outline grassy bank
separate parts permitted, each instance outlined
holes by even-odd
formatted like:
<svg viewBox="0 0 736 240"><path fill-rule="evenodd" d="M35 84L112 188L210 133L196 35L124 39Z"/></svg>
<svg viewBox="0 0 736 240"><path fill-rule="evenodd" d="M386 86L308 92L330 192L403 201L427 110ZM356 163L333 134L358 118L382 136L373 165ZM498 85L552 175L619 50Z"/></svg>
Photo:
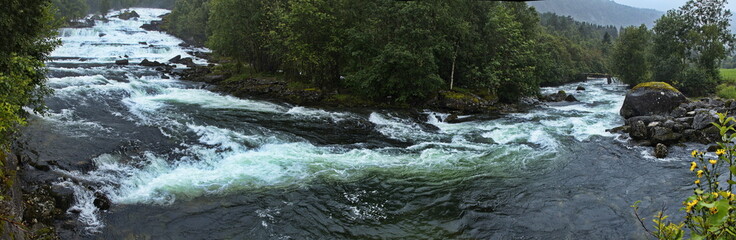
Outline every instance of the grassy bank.
<svg viewBox="0 0 736 240"><path fill-rule="evenodd" d="M724 82L717 87L717 95L722 98L731 99L736 99L736 69L720 69L720 74Z"/></svg>

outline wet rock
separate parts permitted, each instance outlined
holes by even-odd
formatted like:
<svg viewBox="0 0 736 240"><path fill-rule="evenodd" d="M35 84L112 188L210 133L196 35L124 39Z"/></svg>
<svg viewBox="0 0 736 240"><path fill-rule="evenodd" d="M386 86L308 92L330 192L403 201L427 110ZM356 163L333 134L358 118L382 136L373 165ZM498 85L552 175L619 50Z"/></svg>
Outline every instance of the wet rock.
<svg viewBox="0 0 736 240"><path fill-rule="evenodd" d="M451 123L457 120L458 119L458 115L454 114L452 114L448 116L444 119L444 122Z"/></svg>
<svg viewBox="0 0 736 240"><path fill-rule="evenodd" d="M91 28L95 26L95 21L92 19L86 19L84 20L78 21L74 21L68 22L67 26L65 27L72 28Z"/></svg>
<svg viewBox="0 0 736 240"><path fill-rule="evenodd" d="M683 103L687 102L687 98L676 89L670 86L669 84L661 82L652 82L639 84L627 93L624 103L619 114L625 118L629 118L638 116L659 115L669 114L673 110Z"/></svg>
<svg viewBox="0 0 736 240"><path fill-rule="evenodd" d="M50 190L51 195L54 199L57 207L62 210L69 209L72 205L74 201L74 190L68 187L60 185L52 185Z"/></svg>
<svg viewBox="0 0 736 240"><path fill-rule="evenodd" d="M682 138L682 134L676 133L671 129L663 127L655 127L650 130L651 132L651 140L653 144L657 144L661 143L666 144L674 144L680 142L681 138Z"/></svg>
<svg viewBox="0 0 736 240"><path fill-rule="evenodd" d="M523 97L519 100L519 104L523 105L530 106L538 105L540 102L538 98L534 97Z"/></svg>
<svg viewBox="0 0 736 240"><path fill-rule="evenodd" d="M117 65L127 65L129 64L129 60L125 59L121 59L123 60L116 60L115 63Z"/></svg>
<svg viewBox="0 0 736 240"><path fill-rule="evenodd" d="M155 67L166 66L166 64L161 63L157 61L150 61L146 59L145 59L138 65L150 67Z"/></svg>
<svg viewBox="0 0 736 240"><path fill-rule="evenodd" d="M637 121L632 124L631 123L630 131L630 135L633 139L638 140L644 139L648 137L649 136L647 127L643 121Z"/></svg>
<svg viewBox="0 0 736 240"><path fill-rule="evenodd" d="M163 22L161 21L151 21L150 23L144 24L139 28L141 28L148 31L161 31L163 30L161 26L162 26Z"/></svg>
<svg viewBox="0 0 736 240"><path fill-rule="evenodd" d="M99 33L98 35L99 37L103 37L107 35L108 34L103 33Z"/></svg>
<svg viewBox="0 0 736 240"><path fill-rule="evenodd" d="M188 58L182 58L176 63L181 64L182 64L186 66L191 68L196 66L196 65L191 57L186 57Z"/></svg>
<svg viewBox="0 0 736 240"><path fill-rule="evenodd" d="M173 63L180 63L181 59L182 59L181 56L182 55L178 55L168 60L168 62Z"/></svg>
<svg viewBox="0 0 736 240"><path fill-rule="evenodd" d="M582 86L579 86L575 89L578 91L584 91L587 89Z"/></svg>
<svg viewBox="0 0 736 240"><path fill-rule="evenodd" d="M660 143L656 145L655 150L655 157L660 158L666 158L668 154L668 149L666 145Z"/></svg>
<svg viewBox="0 0 736 240"><path fill-rule="evenodd" d="M700 130L706 128L710 126L714 126L710 123L716 122L718 121L718 117L715 111L711 110L700 110L696 112L694 119L693 117L692 128L696 130Z"/></svg>
<svg viewBox="0 0 736 240"><path fill-rule="evenodd" d="M224 75L207 75L203 77L202 76L201 82L210 83L216 83L224 80L228 78Z"/></svg>
<svg viewBox="0 0 736 240"><path fill-rule="evenodd" d="M568 95L565 99L565 101L570 102L576 102L578 101L574 96L570 94L571 95Z"/></svg>
<svg viewBox="0 0 736 240"><path fill-rule="evenodd" d="M543 98L544 101L553 102L560 102L565 100L568 96L568 94L564 91L561 90L556 93L548 95Z"/></svg>
<svg viewBox="0 0 736 240"><path fill-rule="evenodd" d="M113 16L123 20L128 20L134 18L138 18L141 16L135 11L125 11L117 15Z"/></svg>
<svg viewBox="0 0 736 240"><path fill-rule="evenodd" d="M93 202L94 206L95 206L101 210L108 210L111 206L111 202L109 198L105 195L103 193L97 192L95 194L95 198Z"/></svg>
<svg viewBox="0 0 736 240"><path fill-rule="evenodd" d="M58 216L62 214L62 211L55 206L55 201L51 194L48 186L43 186L26 195L26 199L24 203L25 209L23 215L23 219L31 223L38 222L48 224L52 224L54 219Z"/></svg>
<svg viewBox="0 0 736 240"><path fill-rule="evenodd" d="M148 45L148 43L146 42L137 42L141 45Z"/></svg>
<svg viewBox="0 0 736 240"><path fill-rule="evenodd" d="M625 126L621 126L606 130L607 132L614 133L629 133L631 131L631 127L627 125L623 125Z"/></svg>

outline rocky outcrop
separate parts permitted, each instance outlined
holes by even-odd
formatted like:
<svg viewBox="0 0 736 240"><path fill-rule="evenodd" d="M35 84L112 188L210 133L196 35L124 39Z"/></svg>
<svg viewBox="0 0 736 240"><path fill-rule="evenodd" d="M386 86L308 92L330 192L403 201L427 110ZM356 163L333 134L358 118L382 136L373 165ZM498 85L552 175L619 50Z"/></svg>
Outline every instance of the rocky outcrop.
<svg viewBox="0 0 736 240"><path fill-rule="evenodd" d="M117 65L127 65L129 64L129 60L125 59L121 59L123 60L116 60L115 63Z"/></svg>
<svg viewBox="0 0 736 240"><path fill-rule="evenodd" d="M149 23L141 25L141 28L148 31L163 31L162 27L163 23L163 21L152 21Z"/></svg>
<svg viewBox="0 0 736 240"><path fill-rule="evenodd" d="M568 94L564 91L561 90L556 93L552 94L542 97L541 101L552 102L560 102L564 101L573 102L579 101L571 94Z"/></svg>
<svg viewBox="0 0 736 240"><path fill-rule="evenodd" d="M488 100L474 94L465 92L460 92L449 90L451 91L440 91L436 99L432 100L433 104L436 108L467 114L469 114L481 112L496 103L496 100Z"/></svg>
<svg viewBox="0 0 736 240"><path fill-rule="evenodd" d="M122 20L128 20L134 18L138 18L141 16L135 11L125 11L121 13L117 15L116 15L112 17L116 17Z"/></svg>
<svg viewBox="0 0 736 240"><path fill-rule="evenodd" d="M679 91L666 83L660 82L651 82L647 83L643 83L636 86L629 91L626 96L623 107L620 111L621 116L628 119L629 118L639 116L647 116L664 114L668 114L681 104L687 102L687 98Z"/></svg>
<svg viewBox="0 0 736 240"><path fill-rule="evenodd" d="M157 61L149 61L148 59L144 59L139 65L143 66L152 67L157 67L168 66L168 65L161 63Z"/></svg>
<svg viewBox="0 0 736 240"><path fill-rule="evenodd" d="M621 114L626 118L626 126L614 129L628 133L630 137L641 145L656 146L660 144L669 145L686 142L711 143L719 139L719 131L712 123L718 121L718 113L736 113L736 102L732 100L724 101L719 99L705 98L698 101L689 102L680 92L670 86L663 83L651 83L642 87L632 89L626 97L624 105L621 110Z"/></svg>

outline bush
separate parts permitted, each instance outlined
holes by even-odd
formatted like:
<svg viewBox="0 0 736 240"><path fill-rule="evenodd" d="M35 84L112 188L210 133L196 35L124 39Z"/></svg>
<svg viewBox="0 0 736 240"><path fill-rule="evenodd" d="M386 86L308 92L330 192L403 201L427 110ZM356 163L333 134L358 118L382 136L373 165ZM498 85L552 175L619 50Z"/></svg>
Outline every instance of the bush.
<svg viewBox="0 0 736 240"><path fill-rule="evenodd" d="M661 212L654 216L655 230L650 232L657 239L683 239L685 230L689 230L692 239L736 239L736 233L736 195L732 192L736 186L734 179L736 175L736 147L734 143L736 139L735 119L731 117L726 118L726 114L719 113L719 123L713 123L720 131L721 141L717 143L719 147L714 156L694 149L691 154L696 160L691 162L689 170L696 175L694 183L693 195L689 196L683 203L681 210L686 212L685 220L677 224L666 220L668 216ZM633 207L637 216L638 206L638 201ZM638 218L642 224L646 228L642 218ZM722 173L727 173L726 178L722 177Z"/></svg>

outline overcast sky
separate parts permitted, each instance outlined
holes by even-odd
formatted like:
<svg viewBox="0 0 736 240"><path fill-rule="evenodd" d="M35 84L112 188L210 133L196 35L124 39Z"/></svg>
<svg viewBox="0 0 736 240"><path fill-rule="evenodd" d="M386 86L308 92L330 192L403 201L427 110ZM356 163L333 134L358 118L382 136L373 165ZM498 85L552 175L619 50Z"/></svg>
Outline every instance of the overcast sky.
<svg viewBox="0 0 736 240"><path fill-rule="evenodd" d="M688 0L614 0L615 2L626 5L642 8L649 8L658 10L663 11L668 11L666 10L677 8L683 5ZM734 13L736 9L736 0L729 0L728 8Z"/></svg>

